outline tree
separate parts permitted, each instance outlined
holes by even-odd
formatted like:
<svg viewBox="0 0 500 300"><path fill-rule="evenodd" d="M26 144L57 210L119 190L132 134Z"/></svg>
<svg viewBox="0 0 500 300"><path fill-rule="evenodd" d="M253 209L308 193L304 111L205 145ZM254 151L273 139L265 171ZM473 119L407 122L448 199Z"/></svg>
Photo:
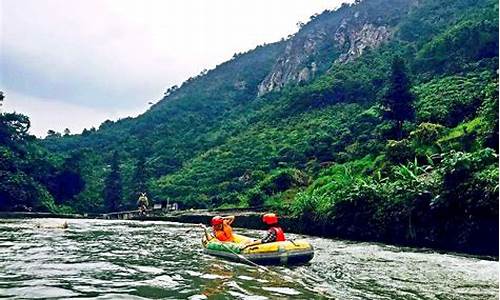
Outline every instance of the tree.
<svg viewBox="0 0 500 300"><path fill-rule="evenodd" d="M395 57L393 60L390 80L388 89L382 100L382 106L384 111L383 118L395 123L395 135L397 140L401 140L403 133L403 125L405 121L414 119L415 113L413 105L414 97L410 90L410 82L406 73L406 68L404 60L399 57Z"/></svg>
<svg viewBox="0 0 500 300"><path fill-rule="evenodd" d="M65 128L63 132L64 134L64 136L69 136L71 132L70 132L69 128Z"/></svg>
<svg viewBox="0 0 500 300"><path fill-rule="evenodd" d="M60 133L55 131L51 129L50 128L47 132L47 136L45 137L50 138L56 138L61 137L61 134Z"/></svg>
<svg viewBox="0 0 500 300"><path fill-rule="evenodd" d="M99 127L99 130L106 128L107 128L113 124L114 124L114 122L108 119L106 120L102 123L101 124Z"/></svg>
<svg viewBox="0 0 500 300"><path fill-rule="evenodd" d="M144 155L139 155L139 157L136 163L132 179L133 188L132 195L132 200L134 204L138 197L140 193L147 193L147 184L146 186L147 178L147 172L145 166L145 160Z"/></svg>
<svg viewBox="0 0 500 300"><path fill-rule="evenodd" d="M89 129L84 128L82 132L82 136L88 136L93 133L97 131L96 130L95 127L92 127Z"/></svg>
<svg viewBox="0 0 500 300"><path fill-rule="evenodd" d="M62 166L62 169L55 174L48 183L48 188L52 195L54 196L56 204L63 204L70 203L78 194L84 190L85 186L85 180L82 178L80 165L83 158L82 152L75 152L66 158Z"/></svg>
<svg viewBox="0 0 500 300"><path fill-rule="evenodd" d="M105 185L103 193L104 199L105 209L109 212L116 211L118 208L121 201L122 195L122 180L120 172L119 161L119 157L116 151L113 154L111 162L111 171L107 177L105 181Z"/></svg>
<svg viewBox="0 0 500 300"><path fill-rule="evenodd" d="M0 210L44 210L55 208L52 196L49 193L44 185L44 177L48 172L46 166L50 166L50 162L43 158L43 150L34 142L34 137L29 134L30 122L28 117L24 115L15 113L6 113L0 112ZM4 95L0 91L0 107L4 99Z"/></svg>
<svg viewBox="0 0 500 300"><path fill-rule="evenodd" d="M28 139L30 139L30 135L28 133L30 126L30 121L28 117L24 115L15 113L4 113L0 111L0 145L8 146L17 151L22 150ZM1 107L5 98L3 92L0 92L0 107Z"/></svg>

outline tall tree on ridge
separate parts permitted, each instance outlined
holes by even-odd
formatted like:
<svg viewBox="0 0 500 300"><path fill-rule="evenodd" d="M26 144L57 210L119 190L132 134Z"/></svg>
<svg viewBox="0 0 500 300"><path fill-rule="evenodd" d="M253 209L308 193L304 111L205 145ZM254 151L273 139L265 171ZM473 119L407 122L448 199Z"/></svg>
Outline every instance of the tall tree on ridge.
<svg viewBox="0 0 500 300"><path fill-rule="evenodd" d="M405 63L403 59L399 57L395 57L393 60L390 80L388 89L382 100L382 105L384 112L383 117L395 123L395 136L397 140L401 140L403 133L403 125L406 120L413 120L415 116L415 112L413 104L415 98L410 89L410 81L407 75Z"/></svg>
<svg viewBox="0 0 500 300"><path fill-rule="evenodd" d="M132 178L133 191L131 197L132 197L131 202L135 205L137 199L141 193L148 193L147 186L147 177L148 179L147 171L145 165L145 158L142 151L137 160Z"/></svg>
<svg viewBox="0 0 500 300"><path fill-rule="evenodd" d="M105 181L105 185L103 193L104 199L105 209L109 212L116 211L119 207L121 201L123 188L122 184L122 180L120 172L119 161L119 156L116 150L113 154L111 162L111 172L107 177Z"/></svg>

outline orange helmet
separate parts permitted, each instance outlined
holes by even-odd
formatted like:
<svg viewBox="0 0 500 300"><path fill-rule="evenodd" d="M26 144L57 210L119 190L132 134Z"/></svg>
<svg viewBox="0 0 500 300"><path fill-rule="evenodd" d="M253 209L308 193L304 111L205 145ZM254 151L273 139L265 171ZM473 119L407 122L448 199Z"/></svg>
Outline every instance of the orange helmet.
<svg viewBox="0 0 500 300"><path fill-rule="evenodd" d="M212 227L214 225L218 225L223 224L223 218L219 216L215 216L211 219L211 223Z"/></svg>
<svg viewBox="0 0 500 300"><path fill-rule="evenodd" d="M273 213L266 213L268 214L264 214L262 218L263 222L269 225L275 224L278 223L278 217Z"/></svg>

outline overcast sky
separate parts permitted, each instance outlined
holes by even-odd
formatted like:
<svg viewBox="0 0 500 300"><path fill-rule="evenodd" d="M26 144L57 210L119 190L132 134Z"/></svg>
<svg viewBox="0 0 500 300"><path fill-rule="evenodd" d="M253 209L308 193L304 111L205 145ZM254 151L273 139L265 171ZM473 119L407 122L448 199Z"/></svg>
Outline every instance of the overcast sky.
<svg viewBox="0 0 500 300"><path fill-rule="evenodd" d="M0 0L0 88L6 95L3 111L15 111L29 115L32 122L31 133L43 137L49 128L58 131L68 128L75 133L79 133L85 128L96 127L105 120L137 115L148 109L148 101L157 102L169 86L181 83L188 78L231 58L234 53L249 50L260 44L273 42L297 31L297 21L306 22L310 15L338 7L343 0L129 0Z"/></svg>

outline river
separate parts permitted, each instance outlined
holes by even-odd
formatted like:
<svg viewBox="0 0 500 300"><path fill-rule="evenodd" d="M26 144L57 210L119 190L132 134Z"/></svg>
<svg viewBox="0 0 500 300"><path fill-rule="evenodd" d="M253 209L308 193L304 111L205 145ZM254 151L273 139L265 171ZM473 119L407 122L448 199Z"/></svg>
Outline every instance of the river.
<svg viewBox="0 0 500 300"><path fill-rule="evenodd" d="M315 299L498 299L498 261L487 260L451 254L441 254L431 251L369 243L362 243L303 236L289 234L290 238L305 237L315 246L316 254L310 264L296 267L270 266L274 272L268 273L252 266L223 260L203 253L200 244L200 232L197 228L185 233L192 225L178 223L98 220L68 220L69 229L37 228L37 224L46 227L63 223L61 219L0 219L0 298L23 299L57 298L64 299ZM263 232L252 230L236 229L236 231L253 236L259 236Z"/></svg>

